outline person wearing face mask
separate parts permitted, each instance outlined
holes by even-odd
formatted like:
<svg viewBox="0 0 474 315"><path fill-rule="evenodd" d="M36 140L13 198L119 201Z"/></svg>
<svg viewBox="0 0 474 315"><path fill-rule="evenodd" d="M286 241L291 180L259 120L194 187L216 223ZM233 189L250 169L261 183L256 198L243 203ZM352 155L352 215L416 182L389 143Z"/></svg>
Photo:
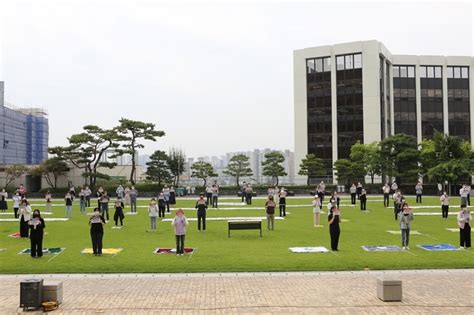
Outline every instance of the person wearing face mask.
<svg viewBox="0 0 474 315"><path fill-rule="evenodd" d="M458 225L460 230L460 249L466 249L471 247L471 229L470 222L472 221L472 217L471 213L467 209L467 208L466 204L462 204L461 209L457 216Z"/></svg>
<svg viewBox="0 0 474 315"><path fill-rule="evenodd" d="M102 254L103 239L104 231L103 226L105 223L104 217L100 214L99 208L95 208L93 214L89 220L90 229L90 233L92 242L93 252L94 256L101 256Z"/></svg>
<svg viewBox="0 0 474 315"><path fill-rule="evenodd" d="M17 193L16 191L15 196L14 194L12 198L13 200L13 206L14 214L14 218L19 218L19 214L18 213L21 200L21 198L18 191Z"/></svg>
<svg viewBox="0 0 474 315"><path fill-rule="evenodd" d="M5 212L8 208L7 202L8 194L5 190L6 189L2 189L2 191L0 193L0 210L3 212Z"/></svg>
<svg viewBox="0 0 474 315"><path fill-rule="evenodd" d="M28 222L30 231L31 253L31 258L39 258L43 256L42 247L44 233L45 223L43 218L42 218L38 209L34 209L33 216Z"/></svg>
<svg viewBox="0 0 474 315"><path fill-rule="evenodd" d="M204 195L202 194L201 193L200 197L196 203L195 209L196 207L197 211L198 229L198 231L201 231L201 224L202 222L202 227L204 232L206 229L206 211L208 207L207 201L204 199Z"/></svg>
<svg viewBox="0 0 474 315"><path fill-rule="evenodd" d="M22 199L19 209L20 230L20 237L25 238L29 237L28 236L28 222L31 218L31 213L33 212L27 200L26 199Z"/></svg>
<svg viewBox="0 0 474 315"><path fill-rule="evenodd" d="M408 250L409 248L409 237L411 226L411 221L414 219L413 214L410 208L406 202L403 206L403 210L398 214L400 225L402 241L402 246L404 250Z"/></svg>

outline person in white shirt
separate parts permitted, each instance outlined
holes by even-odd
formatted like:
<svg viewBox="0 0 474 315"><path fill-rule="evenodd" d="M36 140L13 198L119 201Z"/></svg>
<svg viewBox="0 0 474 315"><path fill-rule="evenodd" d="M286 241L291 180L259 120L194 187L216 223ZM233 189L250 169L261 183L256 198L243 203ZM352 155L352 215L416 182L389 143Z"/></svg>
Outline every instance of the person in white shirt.
<svg viewBox="0 0 474 315"><path fill-rule="evenodd" d="M322 227L320 224L320 219L321 207L322 207L320 199L318 195L316 193L312 202L314 218L314 227Z"/></svg>
<svg viewBox="0 0 474 315"><path fill-rule="evenodd" d="M388 207L389 205L390 186L389 185L387 182L382 188L383 192L384 200L384 207Z"/></svg>
<svg viewBox="0 0 474 315"><path fill-rule="evenodd" d="M354 205L356 204L356 197L357 189L355 183L353 183L350 188L351 200L351 204Z"/></svg>
<svg viewBox="0 0 474 315"><path fill-rule="evenodd" d="M14 218L19 218L19 217L18 213L21 200L21 197L18 191L13 196L12 198L13 200Z"/></svg>
<svg viewBox="0 0 474 315"><path fill-rule="evenodd" d="M28 223L31 218L31 215L33 211L28 202L26 199L22 199L19 209L20 229L20 237L25 238L29 237L29 227Z"/></svg>
<svg viewBox="0 0 474 315"><path fill-rule="evenodd" d="M457 214L458 225L460 229L460 248L462 248L466 249L471 247L471 229L470 222L472 221L472 217L471 213L467 209L466 204L462 204L461 207L461 211Z"/></svg>
<svg viewBox="0 0 474 315"><path fill-rule="evenodd" d="M124 189L122 185L119 185L116 190L117 198L122 199L124 198Z"/></svg>
<svg viewBox="0 0 474 315"><path fill-rule="evenodd" d="M448 219L449 205L449 197L445 191L441 196L440 199L442 210L442 218Z"/></svg>
<svg viewBox="0 0 474 315"><path fill-rule="evenodd" d="M394 193L398 190L398 186L396 182L394 181L391 186L391 188Z"/></svg>
<svg viewBox="0 0 474 315"><path fill-rule="evenodd" d="M2 189L2 191L0 193L0 209L3 213L4 212L8 209L7 198L8 200L8 193L4 190L6 189Z"/></svg>

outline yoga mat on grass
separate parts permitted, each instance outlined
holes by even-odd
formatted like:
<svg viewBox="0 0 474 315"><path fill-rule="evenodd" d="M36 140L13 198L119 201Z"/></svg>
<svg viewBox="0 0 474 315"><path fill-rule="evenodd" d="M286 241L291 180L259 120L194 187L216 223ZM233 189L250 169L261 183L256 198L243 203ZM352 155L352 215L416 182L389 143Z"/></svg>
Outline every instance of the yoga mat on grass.
<svg viewBox="0 0 474 315"><path fill-rule="evenodd" d="M45 255L49 254L56 255L62 253L65 249L66 248L56 247L52 247L48 248L43 248L43 254ZM18 254L26 254L30 255L31 253L31 249L29 248L25 248L25 249L19 252Z"/></svg>
<svg viewBox="0 0 474 315"><path fill-rule="evenodd" d="M289 250L294 253L326 253L330 251L326 248L321 246L319 247L290 247Z"/></svg>
<svg viewBox="0 0 474 315"><path fill-rule="evenodd" d="M392 252L401 251L401 249L399 246L393 245L366 245L364 246L361 247L366 251L371 252Z"/></svg>
<svg viewBox="0 0 474 315"><path fill-rule="evenodd" d="M421 248L428 251L450 251L459 250L459 247L454 246L450 244L432 244L428 245L417 245L417 247Z"/></svg>
<svg viewBox="0 0 474 315"><path fill-rule="evenodd" d="M174 248L156 248L154 252L156 254L176 254L176 249ZM184 248L184 253L192 253L194 252L194 248Z"/></svg>
<svg viewBox="0 0 474 315"><path fill-rule="evenodd" d="M103 248L102 250L102 254L109 254L113 255L117 254L123 250L122 248ZM93 254L93 249L91 248L85 248L80 252L83 254Z"/></svg>

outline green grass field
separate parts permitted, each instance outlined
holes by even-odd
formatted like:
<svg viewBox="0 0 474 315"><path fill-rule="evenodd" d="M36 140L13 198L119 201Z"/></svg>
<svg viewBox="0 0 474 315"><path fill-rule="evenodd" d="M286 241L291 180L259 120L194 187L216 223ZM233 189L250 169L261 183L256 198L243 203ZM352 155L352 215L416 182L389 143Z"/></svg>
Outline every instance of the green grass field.
<svg viewBox="0 0 474 315"><path fill-rule="evenodd" d="M321 215L323 228L313 228L313 217L310 198L289 197L286 220L275 220L275 231L266 231L266 221L261 222L264 227L261 239L257 230L232 231L232 238L227 238L227 221L208 221L206 232L197 232L197 222L190 222L186 239L186 247L198 248L194 254L179 257L174 255L157 255L152 252L158 247L174 247L174 235L170 222L158 222L158 232L148 233L149 223L146 208L138 208L139 215L125 217L123 229L112 229L113 220L105 226L104 248L116 247L123 248L122 252L114 256L105 255L99 258L81 253L82 248L91 247L88 222L89 216L79 214L79 205L74 205L72 221L63 222L46 222L44 247L66 247L65 251L58 256L45 255L42 259L33 259L27 255L18 255L19 251L30 246L29 239L15 239L7 236L19 230L19 222L0 222L0 257L0 273L119 273L142 272L183 272L292 271L337 270L442 268L474 268L474 250L431 252L415 247L419 244L446 244L459 245L459 232L451 232L445 228L456 228L456 217L451 215L445 220L441 218L441 211L437 197L424 197L423 206L435 206L427 209L414 209L414 212L437 212L436 216L415 216L412 228L423 235L411 235L409 251L395 252L365 252L361 245L400 245L400 235L389 234L386 230L399 230L398 222L394 220L393 207L384 208L380 196L369 196L368 213L362 213L358 207L350 207L348 198L342 198L341 217L349 221L341 223L341 235L338 252L302 254L291 253L288 247L324 246L330 249L330 243L326 214ZM221 210L208 210L208 217L264 216L263 199L255 199L252 206L221 206ZM194 206L195 200L178 199L177 207L189 208ZM59 204L52 209L55 214L42 217L64 217L65 211ZM457 213L459 209L459 199L453 198L449 213ZM33 209L44 210L43 201L31 201ZM196 211L190 210L185 212L188 218L196 217ZM222 199L222 203L240 202L240 199ZM2 214L0 218L13 218L12 214ZM414 198L408 197L410 205L415 206ZM148 202L142 199L138 206L145 206ZM242 208L238 210L227 210L223 208ZM109 209L112 217L115 210ZM172 211L168 218L175 216ZM13 209L10 202L9 213Z"/></svg>

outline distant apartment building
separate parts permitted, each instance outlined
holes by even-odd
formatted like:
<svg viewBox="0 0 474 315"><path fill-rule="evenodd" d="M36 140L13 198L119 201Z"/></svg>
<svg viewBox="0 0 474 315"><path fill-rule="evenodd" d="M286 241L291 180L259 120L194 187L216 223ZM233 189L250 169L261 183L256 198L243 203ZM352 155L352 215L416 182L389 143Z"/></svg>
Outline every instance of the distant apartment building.
<svg viewBox="0 0 474 315"><path fill-rule="evenodd" d="M0 165L8 165L17 164L34 165L39 164L48 158L48 147L49 133L48 120L46 111L40 108L35 108L19 107L5 102L4 97L4 82L0 80Z"/></svg>

